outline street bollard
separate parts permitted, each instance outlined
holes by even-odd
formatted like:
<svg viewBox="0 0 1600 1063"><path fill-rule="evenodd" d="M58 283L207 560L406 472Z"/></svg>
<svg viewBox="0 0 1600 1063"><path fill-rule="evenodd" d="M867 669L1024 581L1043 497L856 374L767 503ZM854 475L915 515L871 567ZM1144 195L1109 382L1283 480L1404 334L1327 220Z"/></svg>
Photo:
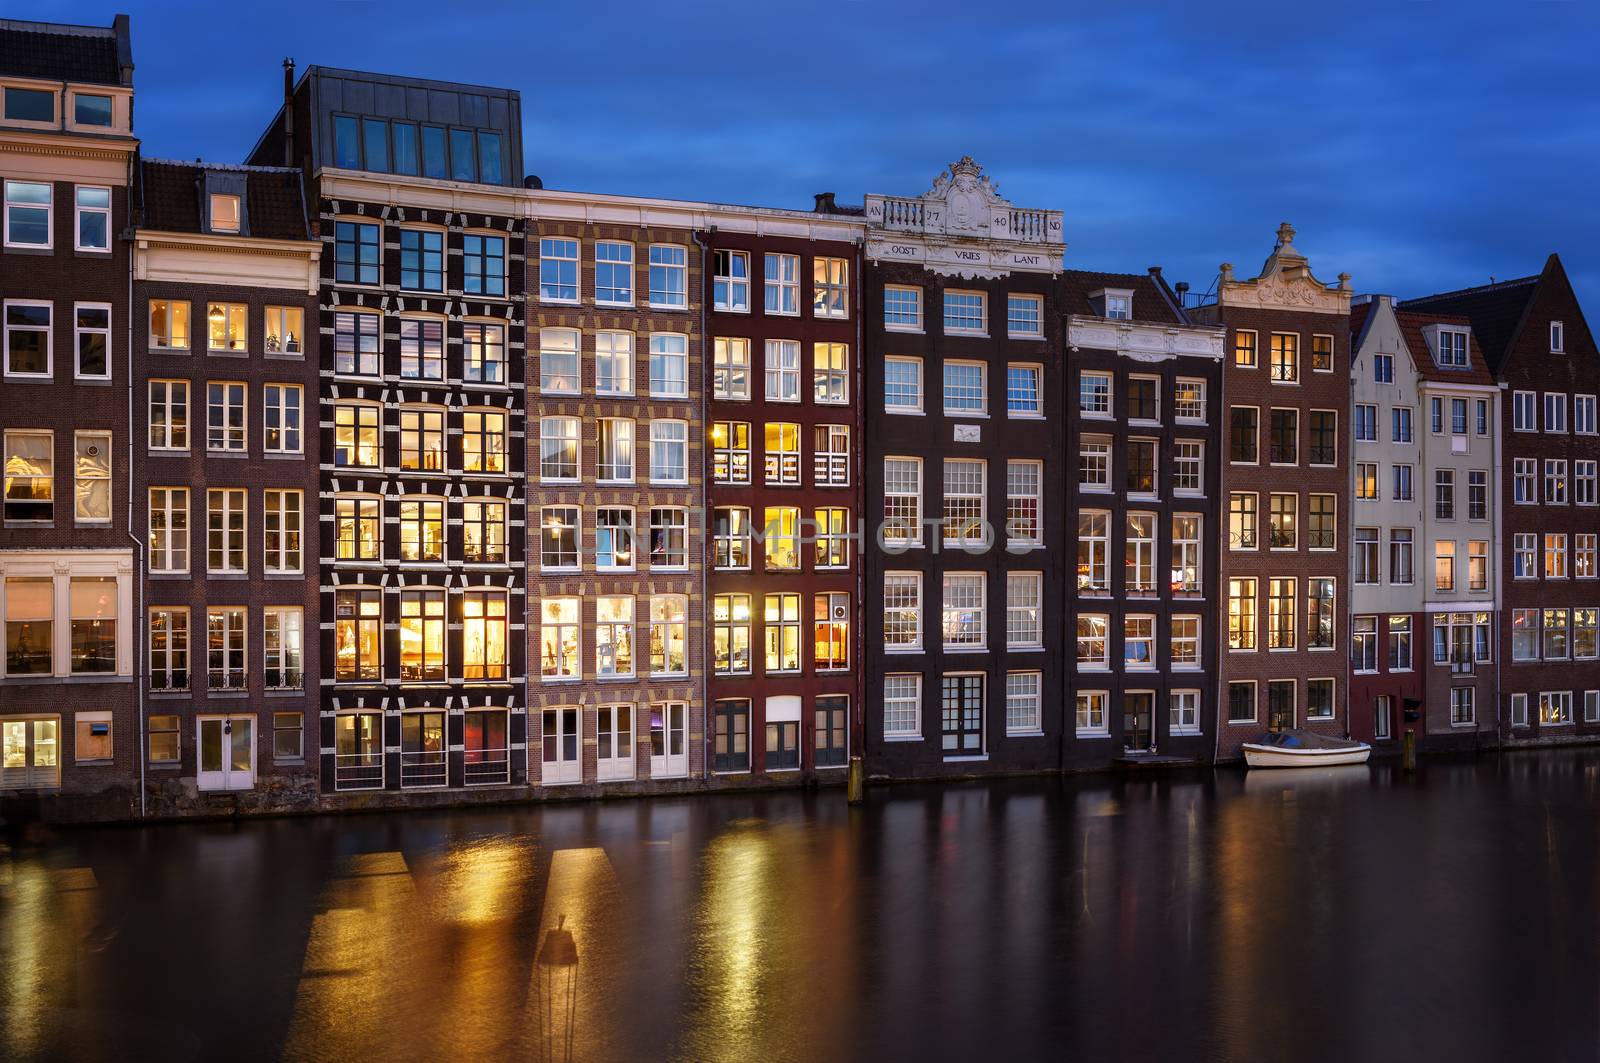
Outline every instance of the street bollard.
<svg viewBox="0 0 1600 1063"><path fill-rule="evenodd" d="M1412 773L1416 771L1416 749L1415 734L1413 729L1407 728L1403 734L1402 755L1402 762L1403 772Z"/></svg>
<svg viewBox="0 0 1600 1063"><path fill-rule="evenodd" d="M864 764L861 756L851 757L848 768L847 783L847 800L850 805L858 805L864 802Z"/></svg>

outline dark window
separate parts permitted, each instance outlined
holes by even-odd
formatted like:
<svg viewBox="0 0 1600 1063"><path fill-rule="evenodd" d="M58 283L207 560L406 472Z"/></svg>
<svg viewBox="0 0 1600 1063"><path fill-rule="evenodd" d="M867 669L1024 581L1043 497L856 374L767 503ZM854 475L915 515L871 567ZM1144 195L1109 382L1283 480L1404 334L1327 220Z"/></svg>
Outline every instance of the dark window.
<svg viewBox="0 0 1600 1063"><path fill-rule="evenodd" d="M335 282L378 285L380 278L379 226L373 224L341 221L336 223L335 264Z"/></svg>
<svg viewBox="0 0 1600 1063"><path fill-rule="evenodd" d="M847 758L847 742L846 738L848 697L843 696L826 696L817 698L815 707L814 765L818 767L843 766Z"/></svg>
<svg viewBox="0 0 1600 1063"><path fill-rule="evenodd" d="M500 296L505 295L505 241L502 237L469 234L463 237L463 258L464 262L463 291L467 293Z"/></svg>
<svg viewBox="0 0 1600 1063"><path fill-rule="evenodd" d="M414 175L418 174L417 138L416 127L408 123L397 122L392 124L393 172L399 174Z"/></svg>
<svg viewBox="0 0 1600 1063"><path fill-rule="evenodd" d="M423 176L431 178L445 178L449 177L448 156L444 129L436 126L423 126L421 131L423 152L422 156L423 168Z"/></svg>
<svg viewBox="0 0 1600 1063"><path fill-rule="evenodd" d="M1270 414L1270 462L1293 465L1298 463L1298 411L1275 409Z"/></svg>
<svg viewBox="0 0 1600 1063"><path fill-rule="evenodd" d="M1258 411L1248 407L1233 407L1230 412L1230 461L1253 463L1258 460Z"/></svg>
<svg viewBox="0 0 1600 1063"><path fill-rule="evenodd" d="M1127 445L1126 458L1126 490L1135 493L1151 494L1155 492L1156 465L1156 442L1149 440L1130 440Z"/></svg>
<svg viewBox="0 0 1600 1063"><path fill-rule="evenodd" d="M749 757L748 738L750 704L748 700L718 700L714 705L714 733L713 770L719 772L745 771L749 769Z"/></svg>
<svg viewBox="0 0 1600 1063"><path fill-rule="evenodd" d="M1336 414L1332 411L1314 411L1309 413L1309 462L1313 465L1336 465Z"/></svg>
<svg viewBox="0 0 1600 1063"><path fill-rule="evenodd" d="M400 236L401 286L408 289L438 292L443 290L443 234L437 231L402 229Z"/></svg>
<svg viewBox="0 0 1600 1063"><path fill-rule="evenodd" d="M479 160L479 180L484 183L499 184L502 180L502 163L501 139L499 134L480 132L478 136Z"/></svg>
<svg viewBox="0 0 1600 1063"><path fill-rule="evenodd" d="M335 166L344 169L360 169L360 148L358 126L356 118L345 116L335 116L334 121L334 143Z"/></svg>
<svg viewBox="0 0 1600 1063"><path fill-rule="evenodd" d="M1157 416L1157 381L1143 378L1131 378L1127 381L1126 394L1126 416L1131 420L1155 420Z"/></svg>
<svg viewBox="0 0 1600 1063"><path fill-rule="evenodd" d="M1293 728L1295 724L1296 683L1292 680L1286 681L1271 681L1268 685L1268 718L1267 725L1269 731L1279 731Z"/></svg>
<svg viewBox="0 0 1600 1063"><path fill-rule="evenodd" d="M1248 722L1255 718L1255 684L1247 682L1229 683L1228 718L1230 722Z"/></svg>
<svg viewBox="0 0 1600 1063"><path fill-rule="evenodd" d="M451 170L450 175L453 180L471 182L476 180L474 138L471 130L453 128L449 130L450 138Z"/></svg>
<svg viewBox="0 0 1600 1063"><path fill-rule="evenodd" d="M55 121L54 108L54 95L52 91L12 87L7 87L4 91L5 107L5 118L11 120L35 122L51 122Z"/></svg>
<svg viewBox="0 0 1600 1063"><path fill-rule="evenodd" d="M766 742L765 769L769 771L798 768L800 757L798 739L798 722L768 722L766 726Z"/></svg>
<svg viewBox="0 0 1600 1063"><path fill-rule="evenodd" d="M110 127L113 123L113 100L109 96L79 93L74 95L74 119L77 124L87 126Z"/></svg>
<svg viewBox="0 0 1600 1063"><path fill-rule="evenodd" d="M388 143L388 123L380 119L362 118L363 143L365 158L365 169L387 173L390 169Z"/></svg>
<svg viewBox="0 0 1600 1063"><path fill-rule="evenodd" d="M1326 494L1311 494L1308 500L1308 549L1335 549L1335 496Z"/></svg>
<svg viewBox="0 0 1600 1063"><path fill-rule="evenodd" d="M948 754L981 755L983 747L983 675L944 675L942 679L941 711L942 750Z"/></svg>

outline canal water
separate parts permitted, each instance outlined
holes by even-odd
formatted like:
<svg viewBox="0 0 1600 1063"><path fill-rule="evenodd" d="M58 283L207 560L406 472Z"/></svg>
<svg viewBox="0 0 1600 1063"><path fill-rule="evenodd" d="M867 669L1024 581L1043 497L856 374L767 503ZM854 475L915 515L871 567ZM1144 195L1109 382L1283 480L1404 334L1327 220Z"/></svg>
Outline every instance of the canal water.
<svg viewBox="0 0 1600 1063"><path fill-rule="evenodd" d="M0 1060L252 1059L893 1060L1237 1060L1596 1059L1600 1046L1600 749L1427 764L1412 778L1387 765L1302 772L1031 780L875 789L866 808L849 810L840 791L61 832L0 848Z"/></svg>

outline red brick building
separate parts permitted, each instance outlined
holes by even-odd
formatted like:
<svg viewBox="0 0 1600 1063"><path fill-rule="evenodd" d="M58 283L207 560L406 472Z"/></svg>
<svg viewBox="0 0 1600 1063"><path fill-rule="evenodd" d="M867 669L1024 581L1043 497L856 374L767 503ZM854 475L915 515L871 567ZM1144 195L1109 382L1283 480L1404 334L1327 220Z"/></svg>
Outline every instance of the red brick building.
<svg viewBox="0 0 1600 1063"><path fill-rule="evenodd" d="M1558 255L1551 254L1538 275L1405 301L1401 308L1421 314L1453 314L1466 318L1502 391L1500 579L1503 621L1499 628L1498 715L1500 741L1513 744L1573 741L1600 736L1600 495L1600 429L1596 413L1600 352Z"/></svg>
<svg viewBox="0 0 1600 1063"><path fill-rule="evenodd" d="M151 815L310 808L317 805L320 653L317 393L321 343L316 300L322 243L311 239L298 169L218 166L145 159L136 186L133 359L134 529L148 546L144 598L146 785Z"/></svg>
<svg viewBox="0 0 1600 1063"><path fill-rule="evenodd" d="M709 215L706 303L708 318L706 483L708 602L707 700L711 772L725 782L819 776L838 782L860 740L855 731L861 706L860 542L853 537L862 516L861 237L866 227L859 211L841 213L828 196L819 196L816 213L726 210Z"/></svg>
<svg viewBox="0 0 1600 1063"><path fill-rule="evenodd" d="M128 18L119 15L110 28L5 22L0 32L0 182L3 186L3 242L0 247L0 435L3 439L4 497L0 526L0 617L6 642L0 662L0 816L40 806L46 815L79 818L126 818L138 813L140 723L137 706L139 530L128 527L129 378L129 189L134 155L132 60Z"/></svg>
<svg viewBox="0 0 1600 1063"><path fill-rule="evenodd" d="M1347 600L1350 424L1349 278L1342 273L1336 286L1325 285L1312 274L1308 259L1293 246L1294 229L1280 225L1276 245L1256 277L1238 281L1230 264L1222 265L1216 302L1190 311L1193 320L1222 325L1227 330L1223 394L1227 419L1222 470L1228 537L1222 552L1222 688L1217 747L1218 760L1238 759L1240 745L1265 731L1301 727L1333 735L1345 735L1348 695Z"/></svg>

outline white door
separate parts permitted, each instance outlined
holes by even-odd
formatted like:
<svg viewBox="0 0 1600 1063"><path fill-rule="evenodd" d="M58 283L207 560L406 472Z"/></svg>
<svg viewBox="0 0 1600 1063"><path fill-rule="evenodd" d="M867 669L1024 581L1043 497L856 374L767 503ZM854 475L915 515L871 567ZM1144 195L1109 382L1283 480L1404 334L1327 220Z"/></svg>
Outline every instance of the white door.
<svg viewBox="0 0 1600 1063"><path fill-rule="evenodd" d="M687 742L686 729L687 707L685 703L671 702L651 705L651 773L653 778L680 777L687 775Z"/></svg>
<svg viewBox="0 0 1600 1063"><path fill-rule="evenodd" d="M543 709L541 783L546 786L582 782L580 720L580 710L575 707Z"/></svg>
<svg viewBox="0 0 1600 1063"><path fill-rule="evenodd" d="M243 790L253 788L255 767L255 717L246 715L229 716L203 716L198 718L198 760L197 787L202 790Z"/></svg>
<svg viewBox="0 0 1600 1063"><path fill-rule="evenodd" d="M597 780L602 781L632 780L635 774L634 761L633 712L631 705L601 706L598 711L597 750Z"/></svg>
<svg viewBox="0 0 1600 1063"><path fill-rule="evenodd" d="M59 754L58 746L59 718L11 719L0 721L0 789L37 789L52 788L59 785Z"/></svg>

